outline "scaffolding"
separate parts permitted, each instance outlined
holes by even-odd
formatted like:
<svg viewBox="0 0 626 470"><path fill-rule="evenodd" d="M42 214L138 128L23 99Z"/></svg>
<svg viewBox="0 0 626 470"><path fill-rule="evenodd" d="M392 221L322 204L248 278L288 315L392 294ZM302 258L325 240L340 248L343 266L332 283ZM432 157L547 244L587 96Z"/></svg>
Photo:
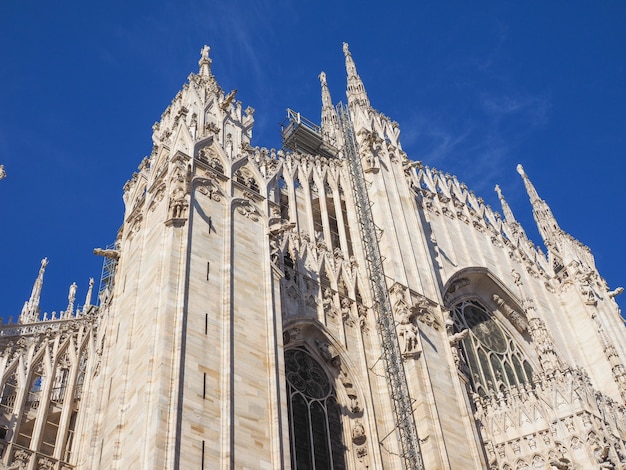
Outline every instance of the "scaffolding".
<svg viewBox="0 0 626 470"><path fill-rule="evenodd" d="M320 155L329 158L334 158L337 153L337 149L325 141L322 136L322 128L295 111L287 108L287 116L285 120L281 125L281 132L284 147L293 151L307 153L314 155Z"/></svg>
<svg viewBox="0 0 626 470"><path fill-rule="evenodd" d="M115 273L117 265L117 259L113 257L105 256L104 255L101 276L98 291L98 297L97 304L100 305L102 295L105 291L112 292L114 281ZM106 246L105 251L116 250L116 244L111 244Z"/></svg>
<svg viewBox="0 0 626 470"><path fill-rule="evenodd" d="M387 381L394 414L395 424L400 438L402 457L405 469L416 470L423 469L420 448L406 376L384 273L377 234L380 230L374 223L364 175L350 118L348 109L340 103L337 108L344 139L344 155L349 165L353 192L355 196L360 230L365 250L367 269L374 297L373 308L376 314L385 367L385 376Z"/></svg>

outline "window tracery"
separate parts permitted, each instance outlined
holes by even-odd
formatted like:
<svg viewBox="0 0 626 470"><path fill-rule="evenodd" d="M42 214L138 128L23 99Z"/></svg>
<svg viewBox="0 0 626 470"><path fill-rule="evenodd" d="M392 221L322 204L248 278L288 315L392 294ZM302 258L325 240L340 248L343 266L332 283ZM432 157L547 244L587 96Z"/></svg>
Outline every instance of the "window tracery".
<svg viewBox="0 0 626 470"><path fill-rule="evenodd" d="M498 390L512 386L531 382L533 375L532 368L513 336L506 331L483 305L475 300L466 300L456 305L451 312L455 327L458 332L468 329L469 333L461 340L460 344L474 391L480 394L487 394L491 390Z"/></svg>
<svg viewBox="0 0 626 470"><path fill-rule="evenodd" d="M285 367L287 382L292 468L296 470L344 470L345 466L343 435L340 409L336 399L334 388L322 366L303 349L292 349L285 352Z"/></svg>

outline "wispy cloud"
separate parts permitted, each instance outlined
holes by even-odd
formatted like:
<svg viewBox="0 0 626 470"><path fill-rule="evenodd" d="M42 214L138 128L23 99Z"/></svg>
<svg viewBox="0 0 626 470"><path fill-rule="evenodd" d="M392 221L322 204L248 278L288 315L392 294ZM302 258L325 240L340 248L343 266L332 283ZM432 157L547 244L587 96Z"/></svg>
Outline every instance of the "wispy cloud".
<svg viewBox="0 0 626 470"><path fill-rule="evenodd" d="M498 124L504 119L513 116L520 118L524 118L529 125L542 126L547 123L550 107L550 99L546 96L542 96L517 93L483 93L480 99L481 105L488 115Z"/></svg>

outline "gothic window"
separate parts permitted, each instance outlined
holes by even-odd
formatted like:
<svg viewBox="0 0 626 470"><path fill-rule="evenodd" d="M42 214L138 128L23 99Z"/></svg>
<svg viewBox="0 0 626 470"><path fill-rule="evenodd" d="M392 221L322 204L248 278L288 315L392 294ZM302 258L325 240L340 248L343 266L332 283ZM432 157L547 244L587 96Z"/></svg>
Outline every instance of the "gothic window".
<svg viewBox="0 0 626 470"><path fill-rule="evenodd" d="M280 206L281 215L281 219L288 220L290 219L289 210L289 195L288 186L285 180L282 175L278 177L278 202Z"/></svg>
<svg viewBox="0 0 626 470"><path fill-rule="evenodd" d="M311 205L313 220L313 228L316 241L317 240L323 240L323 227L321 210L320 201L320 197L318 189L312 177L309 182L310 187L311 201Z"/></svg>
<svg viewBox="0 0 626 470"><path fill-rule="evenodd" d="M250 173L250 172L244 169L240 169L235 172L235 180L239 183L247 187L254 192L259 193L259 186L257 182L254 177Z"/></svg>
<svg viewBox="0 0 626 470"><path fill-rule="evenodd" d="M469 333L462 341L460 345L466 361L474 391L482 395L487 394L491 390L497 390L532 381L532 368L515 340L498 322L494 317L482 304L475 300L466 300L455 306L452 312L456 330L460 331L468 329Z"/></svg>
<svg viewBox="0 0 626 470"><path fill-rule="evenodd" d="M285 364L287 383L290 433L291 461L293 470L345 470L344 446L342 436L341 412L336 400L333 386L322 366L302 349L293 349L285 352Z"/></svg>
<svg viewBox="0 0 626 470"><path fill-rule="evenodd" d="M346 239L347 244L348 256L353 256L352 240L351 239L350 228L348 220L348 214L344 194L344 193L342 188L340 184L338 187L340 195L340 203L343 222Z"/></svg>
<svg viewBox="0 0 626 470"><path fill-rule="evenodd" d="M15 402L17 392L18 384L17 378L17 374L15 371L5 383L0 396L0 407L2 407L1 411L8 414L12 412Z"/></svg>
<svg viewBox="0 0 626 470"><path fill-rule="evenodd" d="M332 248L341 248L338 225L336 216L334 199L330 195L327 199L327 210L329 222L330 230L330 236L331 240ZM331 192L327 194L332 194Z"/></svg>
<svg viewBox="0 0 626 470"><path fill-rule="evenodd" d="M291 280L296 281L295 271L295 267L293 259L289 253L290 252L285 252L283 257L283 261L285 274L285 280Z"/></svg>

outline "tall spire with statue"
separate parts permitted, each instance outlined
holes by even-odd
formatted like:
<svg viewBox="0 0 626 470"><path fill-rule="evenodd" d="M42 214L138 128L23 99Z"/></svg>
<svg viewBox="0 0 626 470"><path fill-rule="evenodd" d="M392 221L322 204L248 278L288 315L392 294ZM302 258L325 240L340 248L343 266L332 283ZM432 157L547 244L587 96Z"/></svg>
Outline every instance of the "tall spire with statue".
<svg viewBox="0 0 626 470"><path fill-rule="evenodd" d="M323 139L334 146L337 142L337 140L339 125L337 112L333 104L332 99L329 91L326 79L326 74L322 71L319 76L321 87L322 106L321 117L321 127Z"/></svg>
<svg viewBox="0 0 626 470"><path fill-rule="evenodd" d="M515 218L513 213L502 192L500 186L496 184L494 189L497 194L500 201L504 217L506 221L512 228L516 233L524 234L524 231L522 227Z"/></svg>
<svg viewBox="0 0 626 470"><path fill-rule="evenodd" d="M33 286L30 298L24 305L19 318L19 323L25 324L28 323L32 323L38 321L40 312L40 305L39 307L41 293L43 284L43 279L46 267L48 263L48 258L41 259L41 264L38 275Z"/></svg>
<svg viewBox="0 0 626 470"><path fill-rule="evenodd" d="M211 76L211 69L210 69L212 61L209 57L210 47L206 45L201 49L201 57L198 63L199 67L199 76Z"/></svg>
<svg viewBox="0 0 626 470"><path fill-rule="evenodd" d="M517 164L517 171L522 177L533 208L533 214L540 234L547 249L555 275L572 264L573 271L581 271L596 270L595 265L595 261L588 247L561 229L556 220L550 208L546 202L540 198L534 186L525 172L521 164ZM583 268L578 267L582 264Z"/></svg>
<svg viewBox="0 0 626 470"><path fill-rule="evenodd" d="M538 227L539 232L543 239L545 244L549 251L560 251L559 242L562 232L550 208L546 202L540 198L534 186L526 174L521 164L517 164L517 172L521 175L533 208L533 214Z"/></svg>
<svg viewBox="0 0 626 470"><path fill-rule="evenodd" d="M360 106L366 108L370 108L370 102L366 92L365 88L361 79L357 72L355 64L349 49L348 43L343 42L343 49L345 57L345 63L347 74L347 92L346 90L348 104L351 109L356 106Z"/></svg>

